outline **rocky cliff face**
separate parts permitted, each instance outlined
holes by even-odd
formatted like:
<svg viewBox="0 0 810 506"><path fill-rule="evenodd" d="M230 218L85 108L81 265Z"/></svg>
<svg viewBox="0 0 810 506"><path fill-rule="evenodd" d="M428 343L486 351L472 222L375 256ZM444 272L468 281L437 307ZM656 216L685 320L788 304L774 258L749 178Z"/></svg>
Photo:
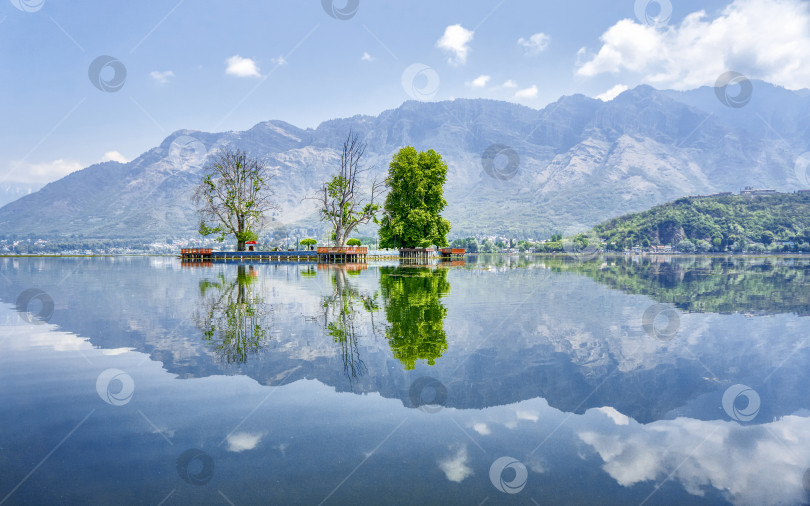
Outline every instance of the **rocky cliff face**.
<svg viewBox="0 0 810 506"><path fill-rule="evenodd" d="M237 147L263 159L275 169L274 187L280 208L275 225L315 233L321 226L307 197L336 170L339 146L351 128L368 144L366 162L374 175L383 177L392 154L405 145L440 151L449 165L446 195L453 236L485 233L535 237L587 228L607 218L636 211L689 194L736 191L747 185L789 191L808 186L808 177L795 170L797 160L810 149L810 96L804 92L793 92L756 82L753 99L745 108L731 109L718 102L711 87L680 94L641 86L606 103L579 95L563 98L541 110L491 100L459 100L436 103L407 102L376 117L363 116L327 121L315 129L301 129L281 121L267 121L243 132L208 133L189 130L174 132L161 144L128 163L106 162L78 171L0 209L0 232L5 234L70 235L154 238L195 235L197 220L190 198L206 156L222 146Z"/></svg>

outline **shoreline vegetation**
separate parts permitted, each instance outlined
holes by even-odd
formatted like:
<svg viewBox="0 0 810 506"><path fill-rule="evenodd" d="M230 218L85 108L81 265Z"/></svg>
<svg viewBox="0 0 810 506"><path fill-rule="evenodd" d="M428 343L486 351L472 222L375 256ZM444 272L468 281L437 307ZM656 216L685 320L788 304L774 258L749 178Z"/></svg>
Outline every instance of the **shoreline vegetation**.
<svg viewBox="0 0 810 506"><path fill-rule="evenodd" d="M557 233L544 240L510 238L484 235L477 237L457 238L449 243L452 248L465 248L468 254L512 254L555 255L630 254L669 255L679 254L718 255L777 255L810 253L810 191L793 193L778 193L733 195L723 194L680 198L672 202L656 206L646 211L625 215L607 220L589 230L567 236ZM175 255L180 247L217 247L213 241L196 241L191 245L187 239L140 239L73 237L44 238L8 236L0 239L0 256L45 256L66 257L150 255ZM277 251L291 250L290 245L298 245L299 236L286 230L282 236L268 234L261 239L256 250ZM360 235L359 241L371 250L378 249L377 237Z"/></svg>

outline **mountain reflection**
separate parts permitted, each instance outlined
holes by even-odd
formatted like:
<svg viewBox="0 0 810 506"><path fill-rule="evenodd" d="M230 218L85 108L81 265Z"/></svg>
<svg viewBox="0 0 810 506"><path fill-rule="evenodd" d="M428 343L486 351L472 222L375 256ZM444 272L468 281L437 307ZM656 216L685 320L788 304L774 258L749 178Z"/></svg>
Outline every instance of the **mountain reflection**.
<svg viewBox="0 0 810 506"><path fill-rule="evenodd" d="M645 256L641 257L608 257L596 261L578 262L563 258L543 260L546 265L554 270L583 274L602 284L627 293L647 295L660 302L673 304L678 308L688 312L715 313L723 314L740 313L755 315L791 313L803 316L810 315L810 291L806 288L810 280L810 265L803 259L781 258Z"/></svg>
<svg viewBox="0 0 810 506"><path fill-rule="evenodd" d="M194 321L203 334L204 341L213 348L218 356L225 362L231 364L245 364L251 355L256 355L265 346L268 339L267 334L266 318L270 311L256 287L258 276L253 266L238 265L236 279L228 280L223 273L213 280L202 280L199 285L201 299L200 304L194 315Z"/></svg>
<svg viewBox="0 0 810 506"><path fill-rule="evenodd" d="M447 270L442 268L434 269L427 267L381 267L380 272L380 287L388 325L386 336L394 356L400 361L406 370L414 370L417 360L423 360L432 366L448 347L444 326L447 310L440 300L442 296L449 293L450 287L447 277Z"/></svg>

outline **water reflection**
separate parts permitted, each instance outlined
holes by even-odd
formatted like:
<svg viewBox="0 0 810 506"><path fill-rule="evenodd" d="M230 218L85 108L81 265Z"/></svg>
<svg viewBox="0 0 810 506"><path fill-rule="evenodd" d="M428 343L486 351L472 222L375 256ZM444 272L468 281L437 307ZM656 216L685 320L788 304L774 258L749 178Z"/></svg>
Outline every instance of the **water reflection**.
<svg viewBox="0 0 810 506"><path fill-rule="evenodd" d="M328 268L331 272L332 294L323 297L322 304L322 319L324 333L331 337L332 341L340 346L340 353L344 373L351 383L354 379L367 373L367 367L361 357L358 342L360 336L364 334L366 329L362 317L367 316L370 321L371 334L375 332L376 326L374 319L374 313L379 311L379 307L376 294L372 294L362 291L351 282L350 278L359 275L367 266L351 265L335 265Z"/></svg>
<svg viewBox="0 0 810 506"><path fill-rule="evenodd" d="M269 325L268 317L270 310L257 288L258 274L253 266L238 265L235 279L228 280L222 272L214 279L205 279L199 282L200 302L193 318L197 326L203 333L203 340L214 349L219 358L229 364L244 364L250 357L259 353L268 341L267 329Z"/></svg>
<svg viewBox="0 0 810 506"><path fill-rule="evenodd" d="M424 360L428 365L435 366L436 360L448 349L447 338L444 328L444 320L447 315L447 310L440 299L449 293L450 285L447 279L447 269L423 267L384 267L380 269L380 287L388 324L386 336L394 357L400 361L406 370L414 369L418 360Z"/></svg>
<svg viewBox="0 0 810 506"><path fill-rule="evenodd" d="M628 293L648 295L660 302L672 303L678 308L688 312L705 312L725 314L738 313L753 315L792 313L804 316L810 315L810 264L806 259L781 258L656 256L631 257L608 257L588 262L572 262L562 258L549 259L543 262L554 270L584 274L602 284Z"/></svg>

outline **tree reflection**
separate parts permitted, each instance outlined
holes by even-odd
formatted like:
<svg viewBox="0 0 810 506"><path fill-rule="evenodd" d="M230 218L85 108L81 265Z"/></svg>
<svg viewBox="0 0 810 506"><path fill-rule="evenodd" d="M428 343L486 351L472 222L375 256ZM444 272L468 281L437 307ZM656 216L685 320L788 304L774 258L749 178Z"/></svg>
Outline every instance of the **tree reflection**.
<svg viewBox="0 0 810 506"><path fill-rule="evenodd" d="M345 373L350 382L354 379L367 373L367 368L360 356L358 345L358 338L364 331L365 322L360 319L361 312L370 314L370 322L372 334L375 328L374 313L380 309L374 296L362 293L349 281L349 277L361 273L350 266L329 266L333 273L332 278L333 294L324 298L322 304L323 310L324 332L332 338L333 342L339 344L341 356Z"/></svg>
<svg viewBox="0 0 810 506"><path fill-rule="evenodd" d="M265 346L267 339L267 330L265 326L265 317L270 312L256 288L257 274L253 266L238 265L236 280L228 281L224 274L220 274L214 281L206 280L200 282L201 306L195 313L195 323L202 331L205 342L213 347L219 357L228 364L244 364L251 355L255 355Z"/></svg>
<svg viewBox="0 0 810 506"><path fill-rule="evenodd" d="M441 297L449 292L450 288L446 269L433 269L426 267L383 267L381 270L380 283L388 326L386 336L394 356L401 362L406 370L413 370L418 360L425 360L431 367L448 348L443 324L448 310L441 304Z"/></svg>

